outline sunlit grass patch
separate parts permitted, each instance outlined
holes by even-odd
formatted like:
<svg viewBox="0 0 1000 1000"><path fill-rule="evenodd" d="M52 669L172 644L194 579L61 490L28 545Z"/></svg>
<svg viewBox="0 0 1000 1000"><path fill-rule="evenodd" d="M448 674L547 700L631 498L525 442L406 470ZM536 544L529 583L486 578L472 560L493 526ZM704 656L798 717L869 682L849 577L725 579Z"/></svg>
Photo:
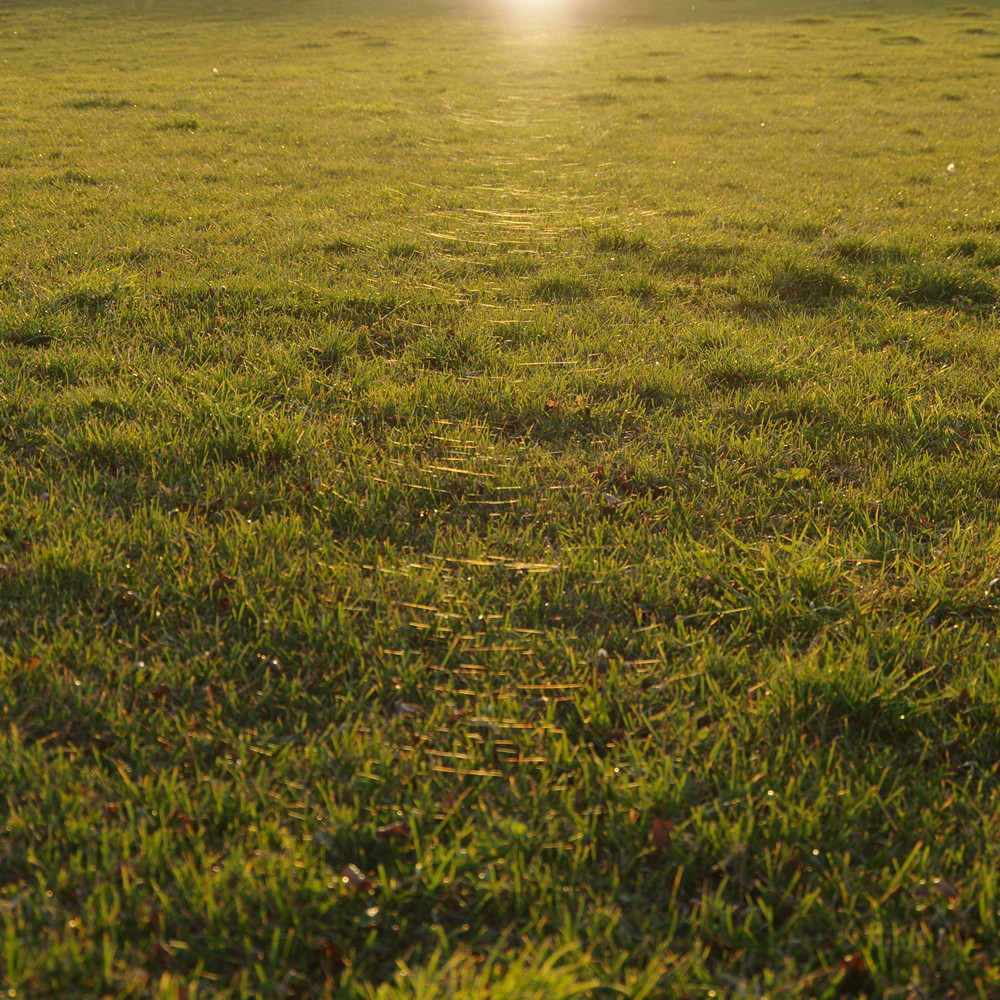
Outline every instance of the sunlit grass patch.
<svg viewBox="0 0 1000 1000"><path fill-rule="evenodd" d="M286 4L139 0L115 10L14 2L1 12L0 405L0 701L2 989L30 996L186 997L657 996L996 996L996 833L998 551L997 234L989 9L917 1L850 11L819 2L569 4L519 20L502 0L472 10L431 0Z"/></svg>

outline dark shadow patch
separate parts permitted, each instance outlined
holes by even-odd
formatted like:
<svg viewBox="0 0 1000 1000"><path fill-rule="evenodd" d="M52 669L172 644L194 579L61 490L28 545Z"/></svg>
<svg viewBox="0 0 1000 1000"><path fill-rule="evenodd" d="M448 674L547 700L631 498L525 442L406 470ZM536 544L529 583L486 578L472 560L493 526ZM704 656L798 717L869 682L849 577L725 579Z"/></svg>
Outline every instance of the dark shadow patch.
<svg viewBox="0 0 1000 1000"><path fill-rule="evenodd" d="M577 279L561 277L551 277L537 282L532 290L533 297L541 301L550 302L564 302L584 300L591 297L591 291L583 281Z"/></svg>
<svg viewBox="0 0 1000 1000"><path fill-rule="evenodd" d="M52 316L46 313L41 313L0 324L0 343L29 348L43 348L52 343L64 330L60 323Z"/></svg>
<svg viewBox="0 0 1000 1000"><path fill-rule="evenodd" d="M841 259L864 265L883 265L904 263L910 257L902 247L892 244L885 244L859 238L846 237L836 241L831 245L830 250Z"/></svg>
<svg viewBox="0 0 1000 1000"><path fill-rule="evenodd" d="M773 79L769 74L758 73L752 70L742 73L727 70L725 71L710 71L702 74L701 78L705 80L716 82L727 81L760 81Z"/></svg>
<svg viewBox="0 0 1000 1000"><path fill-rule="evenodd" d="M319 246L318 250L324 254L335 256L351 256L361 253L366 248L362 245L347 238L339 237L331 240Z"/></svg>
<svg viewBox="0 0 1000 1000"><path fill-rule="evenodd" d="M575 101L580 104L601 106L616 103L622 99L619 96L610 92L594 92L579 94L575 97Z"/></svg>
<svg viewBox="0 0 1000 1000"><path fill-rule="evenodd" d="M701 373L705 382L712 387L728 389L740 389L752 387L767 387L782 388L788 385L788 376L777 363L769 359L761 359L743 355L732 350L709 361Z"/></svg>
<svg viewBox="0 0 1000 1000"><path fill-rule="evenodd" d="M342 165L340 166L326 167L319 171L320 176L333 180L343 180L352 179L360 176L360 172L357 167L350 165Z"/></svg>
<svg viewBox="0 0 1000 1000"><path fill-rule="evenodd" d="M524 277L537 273L540 265L537 259L532 255L512 253L484 261L477 265L477 269L480 273L487 274L500 278Z"/></svg>
<svg viewBox="0 0 1000 1000"><path fill-rule="evenodd" d="M364 346L361 341L361 335L356 331L332 331L323 335L320 340L307 349L307 360L310 365L325 374L336 375L350 358L364 353Z"/></svg>
<svg viewBox="0 0 1000 1000"><path fill-rule="evenodd" d="M900 271L889 279L885 293L894 301L904 306L915 307L935 307L948 306L970 309L982 308L996 305L998 298L998 287L975 271L961 271L932 264L915 264Z"/></svg>
<svg viewBox="0 0 1000 1000"><path fill-rule="evenodd" d="M74 170L66 170L61 174L51 176L45 179L44 184L55 187L100 187L104 182L93 175Z"/></svg>
<svg viewBox="0 0 1000 1000"><path fill-rule="evenodd" d="M732 300L727 310L731 314L751 321L760 322L772 319L784 312L784 308L780 303L773 299L758 295L739 295Z"/></svg>
<svg viewBox="0 0 1000 1000"><path fill-rule="evenodd" d="M389 244L385 251L390 260L410 260L424 256L424 250L417 244L405 241L396 241Z"/></svg>
<svg viewBox="0 0 1000 1000"><path fill-rule="evenodd" d="M950 245L945 248L945 257L954 257L971 258L977 253L979 246L975 240L971 239L966 239Z"/></svg>
<svg viewBox="0 0 1000 1000"><path fill-rule="evenodd" d="M594 241L595 251L603 253L630 254L640 254L645 252L650 248L647 240L641 236L634 236L617 230L599 234Z"/></svg>
<svg viewBox="0 0 1000 1000"><path fill-rule="evenodd" d="M897 36L889 36L879 40L882 45L894 45L898 46L909 45L920 45L925 44L925 40L916 35L901 35Z"/></svg>
<svg viewBox="0 0 1000 1000"><path fill-rule="evenodd" d="M819 239L824 235L825 230L822 225L815 223L803 223L794 225L789 228L791 235L804 242L814 242Z"/></svg>
<svg viewBox="0 0 1000 1000"><path fill-rule="evenodd" d="M665 84L671 82L671 78L665 75L658 74L656 75L619 75L616 79L617 82L629 84Z"/></svg>
<svg viewBox="0 0 1000 1000"><path fill-rule="evenodd" d="M671 275L689 274L702 275L712 275L725 273L731 266L735 257L742 252L743 248L734 242L679 240L661 250L653 265L653 269L660 273Z"/></svg>
<svg viewBox="0 0 1000 1000"><path fill-rule="evenodd" d="M76 110L94 110L115 111L136 108L136 104L130 99L106 95L94 95L65 102L62 106L68 108Z"/></svg>
<svg viewBox="0 0 1000 1000"><path fill-rule="evenodd" d="M78 288L63 293L53 300L51 307L54 311L67 310L75 311L88 320L94 320L109 310L115 301L115 293L106 289L92 288Z"/></svg>
<svg viewBox="0 0 1000 1000"><path fill-rule="evenodd" d="M394 296L368 297L347 297L332 306L332 318L359 327L376 325L399 311L401 304Z"/></svg>
<svg viewBox="0 0 1000 1000"><path fill-rule="evenodd" d="M640 302L652 302L662 298L662 290L656 283L646 276L638 276L628 283L624 290L627 295Z"/></svg>
<svg viewBox="0 0 1000 1000"><path fill-rule="evenodd" d="M846 279L828 266L816 264L787 263L776 267L767 281L768 289L782 301L810 305L824 305L853 294L855 289Z"/></svg>

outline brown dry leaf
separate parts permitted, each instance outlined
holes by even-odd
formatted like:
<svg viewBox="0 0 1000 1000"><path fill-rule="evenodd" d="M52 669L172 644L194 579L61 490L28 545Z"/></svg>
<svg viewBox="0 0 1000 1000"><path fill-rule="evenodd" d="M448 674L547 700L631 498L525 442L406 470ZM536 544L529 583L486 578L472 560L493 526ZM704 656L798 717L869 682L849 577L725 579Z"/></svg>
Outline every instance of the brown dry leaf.
<svg viewBox="0 0 1000 1000"><path fill-rule="evenodd" d="M954 901L959 899L959 891L947 880L941 877L937 877L933 879L931 884L933 889L948 900Z"/></svg>
<svg viewBox="0 0 1000 1000"><path fill-rule="evenodd" d="M150 949L147 956L146 964L159 968L169 967L172 963L173 953L163 941L157 940Z"/></svg>
<svg viewBox="0 0 1000 1000"><path fill-rule="evenodd" d="M172 820L184 829L185 833L191 834L197 831L197 822L183 812L179 811L172 814Z"/></svg>
<svg viewBox="0 0 1000 1000"><path fill-rule="evenodd" d="M871 973L864 956L859 952L853 952L842 959L837 967L839 978L837 985L837 989L840 994L855 992L863 987L866 982L871 978Z"/></svg>
<svg viewBox="0 0 1000 1000"><path fill-rule="evenodd" d="M560 406L558 400L553 397L548 397L544 406L544 412L549 413L559 410Z"/></svg>
<svg viewBox="0 0 1000 1000"><path fill-rule="evenodd" d="M424 715L426 710L421 706L417 704L404 701L399 701L394 707L395 714L403 716L420 716Z"/></svg>
<svg viewBox="0 0 1000 1000"><path fill-rule="evenodd" d="M396 821L380 827L376 830L376 837L380 839L385 839L396 838L405 840L411 837L411 830L408 824L403 821Z"/></svg>
<svg viewBox="0 0 1000 1000"><path fill-rule="evenodd" d="M122 985L126 990L128 995L136 995L144 991L151 977L149 972L138 966L134 966L125 970L122 976Z"/></svg>
<svg viewBox="0 0 1000 1000"><path fill-rule="evenodd" d="M951 902L959 900L959 893L952 883L942 877L935 877L929 883L922 880L914 887L913 892L920 899L927 900L933 895L938 895Z"/></svg>
<svg viewBox="0 0 1000 1000"><path fill-rule="evenodd" d="M328 973L338 973L344 970L348 964L343 953L342 949L339 945L327 938L323 938L317 944L321 964Z"/></svg>
<svg viewBox="0 0 1000 1000"><path fill-rule="evenodd" d="M217 593L227 589L236 582L236 578L220 572L217 577L209 584L205 585L202 589L203 593Z"/></svg>
<svg viewBox="0 0 1000 1000"><path fill-rule="evenodd" d="M660 852L666 849L670 843L673 826L672 822L659 817L653 817L650 829L650 839L656 851Z"/></svg>
<svg viewBox="0 0 1000 1000"><path fill-rule="evenodd" d="M364 874L357 866L353 864L346 865L341 873L342 880L344 884L358 891L369 891L374 888L374 884Z"/></svg>

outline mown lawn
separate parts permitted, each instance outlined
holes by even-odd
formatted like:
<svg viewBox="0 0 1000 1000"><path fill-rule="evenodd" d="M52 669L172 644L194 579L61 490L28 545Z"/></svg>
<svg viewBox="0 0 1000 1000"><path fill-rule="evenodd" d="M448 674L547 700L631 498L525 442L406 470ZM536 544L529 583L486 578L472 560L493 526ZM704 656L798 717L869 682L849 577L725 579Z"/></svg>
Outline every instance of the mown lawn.
<svg viewBox="0 0 1000 1000"><path fill-rule="evenodd" d="M1000 700L996 624L1000 601L1000 191L998 185L1000 6L819 0L632 0L531 14L524 1L358 2L7 0L0 14L0 978L7 997L342 997L360 1000L872 997L911 1000L1000 996Z"/></svg>

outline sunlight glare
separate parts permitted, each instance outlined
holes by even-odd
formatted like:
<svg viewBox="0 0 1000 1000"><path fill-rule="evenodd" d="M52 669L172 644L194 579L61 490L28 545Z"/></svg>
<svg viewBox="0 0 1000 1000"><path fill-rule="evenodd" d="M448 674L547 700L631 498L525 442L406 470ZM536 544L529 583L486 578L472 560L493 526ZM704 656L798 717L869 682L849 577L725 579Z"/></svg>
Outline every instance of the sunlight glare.
<svg viewBox="0 0 1000 1000"><path fill-rule="evenodd" d="M532 19L541 18L568 13L573 5L573 0L504 0L504 5L511 16L521 19Z"/></svg>

